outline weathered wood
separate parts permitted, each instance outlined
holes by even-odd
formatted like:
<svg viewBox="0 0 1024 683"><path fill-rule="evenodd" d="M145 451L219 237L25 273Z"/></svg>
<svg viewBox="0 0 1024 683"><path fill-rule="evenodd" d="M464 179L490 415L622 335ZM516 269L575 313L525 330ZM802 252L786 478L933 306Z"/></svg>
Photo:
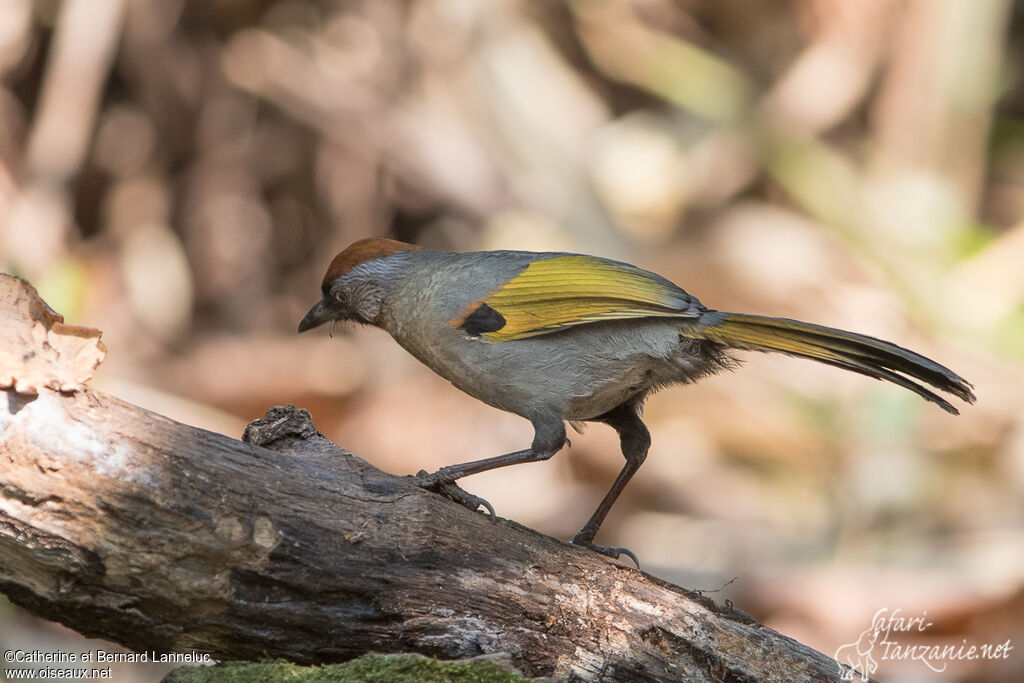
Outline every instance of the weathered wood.
<svg viewBox="0 0 1024 683"><path fill-rule="evenodd" d="M207 653L218 659L249 660L281 658L300 663L340 662L371 651L420 653L454 660L506 652L525 674L595 680L710 681L834 679L839 671L835 661L756 623L745 615L628 567L505 520L494 521L375 468L321 437L305 411L278 407L248 426L244 442L181 424L86 387L70 394L39 386L37 394L16 393L13 384L0 395L0 591L30 612L65 624L88 636L110 639L138 651Z"/></svg>
<svg viewBox="0 0 1024 683"><path fill-rule="evenodd" d="M632 569L504 520L495 522L376 469L319 436L303 410L275 409L246 432L270 449L180 424L89 389L70 396L44 390L36 398L7 391L0 406L0 459L0 590L31 612L64 623L86 635L110 639L136 650L205 652L222 659L282 658L305 663L339 661L370 651L424 653L452 659L506 651L526 674L621 680L814 680L836 674L835 662L737 613Z"/></svg>

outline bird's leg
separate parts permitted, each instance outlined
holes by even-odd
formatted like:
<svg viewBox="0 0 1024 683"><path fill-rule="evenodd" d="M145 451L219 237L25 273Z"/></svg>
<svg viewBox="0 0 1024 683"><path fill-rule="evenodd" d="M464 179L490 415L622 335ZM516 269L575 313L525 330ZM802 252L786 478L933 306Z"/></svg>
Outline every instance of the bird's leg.
<svg viewBox="0 0 1024 683"><path fill-rule="evenodd" d="M492 518L496 518L494 509L486 500L468 493L455 484L455 481L464 477L498 468L529 462L536 462L547 460L562 447L566 440L564 425L560 419L550 419L542 421L534 421L535 437L531 448L488 458L443 467L431 474L421 470L414 478L414 483L421 488L439 493L460 504L474 511L480 507L486 508Z"/></svg>
<svg viewBox="0 0 1024 683"><path fill-rule="evenodd" d="M414 478L417 486L440 494L474 511L480 507L484 507L493 519L495 515L494 509L486 500L465 491L455 483L458 479L492 469L537 460L531 448L494 457L443 467L431 474L422 469Z"/></svg>
<svg viewBox="0 0 1024 683"><path fill-rule="evenodd" d="M593 543L593 539L609 511L627 484L645 461L650 444L649 432L637 413L640 406L634 402L621 405L599 418L611 426L619 433L622 452L626 462L619 474L591 517L573 539L573 544L582 546L616 559L623 555L630 557L639 569L639 563L634 553L625 548L602 546Z"/></svg>

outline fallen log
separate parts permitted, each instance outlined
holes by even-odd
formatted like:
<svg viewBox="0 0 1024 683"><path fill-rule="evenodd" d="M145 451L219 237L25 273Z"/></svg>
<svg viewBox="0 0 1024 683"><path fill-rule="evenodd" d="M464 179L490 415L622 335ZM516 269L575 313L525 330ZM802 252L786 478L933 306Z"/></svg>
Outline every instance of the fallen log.
<svg viewBox="0 0 1024 683"><path fill-rule="evenodd" d="M87 387L88 372L65 371L65 382L48 382L45 366L28 382L17 359L41 355L61 360L61 333L83 341L68 354L93 367L102 355L97 335L66 326L44 305L29 305L35 291L16 278L0 276L0 321L19 348L0 357L0 376L8 377L0 407L0 592L32 613L62 623L87 636L105 638L139 652L202 653L218 660L282 659L305 664L346 661L369 652L422 654L452 660L500 654L525 674L585 680L804 681L835 679L841 670L832 659L755 622L744 613L507 520L493 520L379 470L321 436L306 411L278 406L248 426L243 441L184 425Z"/></svg>

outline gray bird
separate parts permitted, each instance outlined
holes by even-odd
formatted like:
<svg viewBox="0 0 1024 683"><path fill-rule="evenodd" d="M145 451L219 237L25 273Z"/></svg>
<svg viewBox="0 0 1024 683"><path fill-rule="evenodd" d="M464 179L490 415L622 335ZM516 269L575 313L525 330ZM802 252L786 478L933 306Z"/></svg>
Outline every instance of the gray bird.
<svg viewBox="0 0 1024 683"><path fill-rule="evenodd" d="M734 349L778 352L820 362L903 386L955 415L958 409L915 379L970 403L975 400L971 384L941 364L894 344L859 334L793 320L708 310L694 297L661 276L621 262L579 254L506 251L447 253L377 237L356 242L335 256L322 281L322 297L299 323L299 333L336 319L372 325L387 331L403 348L456 387L487 404L530 420L536 433L529 449L442 468L433 474L418 473L416 484L443 494L473 509L490 504L454 485L457 479L500 467L549 459L566 444L565 422L602 422L617 430L626 462L606 495L572 542L614 558L634 555L626 549L596 545L593 539L612 505L646 458L651 439L641 417L644 400L651 391L675 383L688 383L738 364L728 353Z"/></svg>

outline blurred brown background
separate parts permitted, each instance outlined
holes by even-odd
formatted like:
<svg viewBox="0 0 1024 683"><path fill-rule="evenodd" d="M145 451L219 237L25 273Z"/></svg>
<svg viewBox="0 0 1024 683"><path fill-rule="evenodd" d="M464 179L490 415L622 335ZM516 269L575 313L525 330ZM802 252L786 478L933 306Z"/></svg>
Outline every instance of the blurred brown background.
<svg viewBox="0 0 1024 683"><path fill-rule="evenodd" d="M881 607L927 617L935 624L912 643L1024 643L1024 29L1020 3L943 0L661 0L552 2L441 0L4 0L0 5L0 269L26 277L69 322L101 328L110 351L95 386L185 422L234 435L273 404L308 407L325 435L388 471L406 473L519 449L532 438L529 424L460 395L374 329L295 335L296 322L316 299L323 270L335 252L360 237L384 235L440 249L563 249L615 257L661 272L714 308L801 318L887 338L934 357L974 382L980 400L956 419L900 389L799 360L749 355L743 371L654 396L647 409L654 442L651 456L607 521L599 541L631 547L652 573L692 588L727 588L711 595L828 654L857 638ZM597 425L551 461L473 477L464 486L494 503L499 514L567 539L583 522L622 464L613 432ZM1003 661L953 661L941 675L916 662L880 661L884 680L1024 680L1024 650ZM66 631L0 605L0 647L72 648ZM119 669L118 680L157 680L161 670Z"/></svg>

